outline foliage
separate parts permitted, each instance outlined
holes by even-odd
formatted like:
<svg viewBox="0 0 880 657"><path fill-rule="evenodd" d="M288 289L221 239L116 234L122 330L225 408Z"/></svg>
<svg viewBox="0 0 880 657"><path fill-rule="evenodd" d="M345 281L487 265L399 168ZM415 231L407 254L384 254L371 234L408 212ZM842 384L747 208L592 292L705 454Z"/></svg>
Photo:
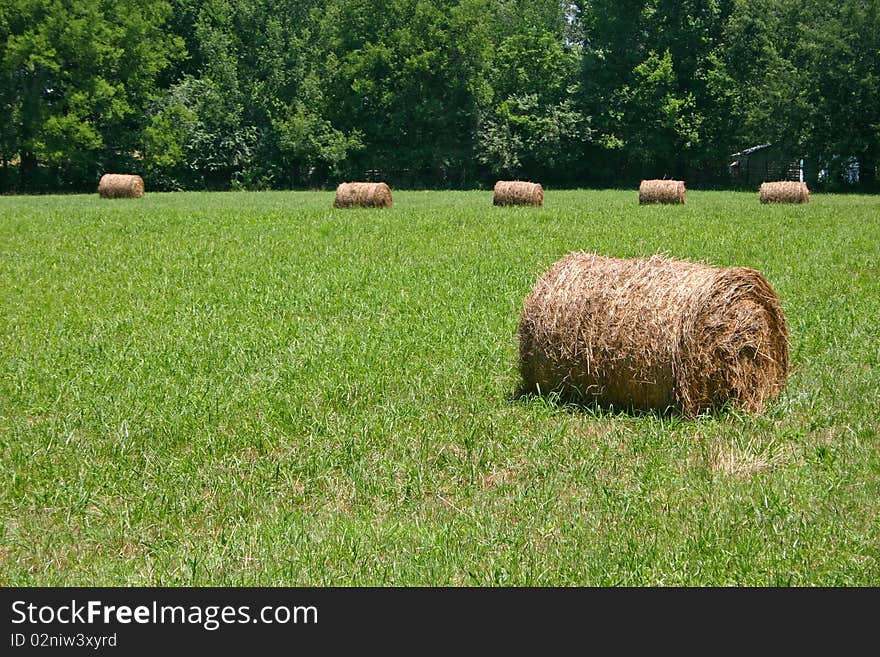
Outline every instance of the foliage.
<svg viewBox="0 0 880 657"><path fill-rule="evenodd" d="M494 57L492 70L489 80L494 93L493 106L481 115L478 158L496 176L533 178L544 182L566 179L576 171L583 145L591 139L590 118L582 113L577 104L577 77L578 49L564 44L547 28L532 27L503 38Z"/></svg>
<svg viewBox="0 0 880 657"><path fill-rule="evenodd" d="M4 1L0 16L0 103L4 109L0 123L0 156L5 161L19 159L23 186L31 185L38 164L54 172L54 186L78 188L95 184L103 168L124 165L137 170L147 107L160 91L156 85L159 75L181 56L181 40L163 29L171 10L167 0L107 0L99 4L86 0L27 0L20 2Z"/></svg>
<svg viewBox="0 0 880 657"><path fill-rule="evenodd" d="M523 177L541 180L562 178L568 168L577 164L580 145L589 139L590 131L587 120L574 108L572 100L566 100L554 105L541 105L536 94L511 96L497 107L494 114L485 121L480 140L480 161L489 166L493 173L510 177Z"/></svg>
<svg viewBox="0 0 880 657"><path fill-rule="evenodd" d="M831 4L814 0L325 0L27 0L0 0L0 189L89 189L103 170L146 172L152 189L322 187L344 179L379 175L395 185L475 186L501 175L523 175L570 186L630 182L637 176L724 180L730 153L760 143L774 143L790 157L807 157L837 185L856 162L865 188L876 184L880 145L880 27L876 3L850 0Z"/></svg>

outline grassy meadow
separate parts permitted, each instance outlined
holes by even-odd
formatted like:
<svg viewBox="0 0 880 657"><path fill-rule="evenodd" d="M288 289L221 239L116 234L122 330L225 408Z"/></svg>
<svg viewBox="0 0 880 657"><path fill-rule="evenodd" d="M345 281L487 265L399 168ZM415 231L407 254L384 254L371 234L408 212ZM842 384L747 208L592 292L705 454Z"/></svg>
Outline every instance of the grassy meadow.
<svg viewBox="0 0 880 657"><path fill-rule="evenodd" d="M95 195L0 197L0 585L187 585L874 586L880 576L880 197L814 194L808 206L761 206L756 193L689 191L685 206L638 206L638 191L547 191L543 208L493 208L491 192L396 192L389 210L333 210L332 192L150 193L138 200L103 200ZM672 415L618 413L561 406L543 398L518 398L516 329L522 302L539 275L561 256L576 249L629 258L661 254L719 265L759 268L779 295L791 333L792 372L783 393L760 418L728 411L690 420Z"/></svg>

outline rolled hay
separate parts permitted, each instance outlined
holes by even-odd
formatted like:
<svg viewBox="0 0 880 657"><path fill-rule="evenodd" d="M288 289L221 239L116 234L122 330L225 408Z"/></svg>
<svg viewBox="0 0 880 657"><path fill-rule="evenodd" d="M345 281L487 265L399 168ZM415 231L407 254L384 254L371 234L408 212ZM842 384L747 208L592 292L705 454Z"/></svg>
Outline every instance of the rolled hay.
<svg viewBox="0 0 880 657"><path fill-rule="evenodd" d="M525 300L519 327L519 366L525 391L545 394L555 390L563 399L627 409L676 410L689 417L725 405L756 413L783 388L788 373L789 355L787 323L776 295L761 273L749 268L722 268L656 256L644 259L617 259L577 251L560 259L539 279Z"/></svg>
<svg viewBox="0 0 880 657"><path fill-rule="evenodd" d="M771 203L808 203L810 194L807 184L803 182L791 181L778 181L776 182L765 182L760 185L760 201L762 204Z"/></svg>
<svg viewBox="0 0 880 657"><path fill-rule="evenodd" d="M392 196L390 187L385 182L343 182L338 185L333 206L337 208L365 207L382 208L392 208Z"/></svg>
<svg viewBox="0 0 880 657"><path fill-rule="evenodd" d="M103 174L99 182L98 189L99 196L103 198L139 198L143 196L145 188L143 179L140 175L120 174Z"/></svg>
<svg viewBox="0 0 880 657"><path fill-rule="evenodd" d="M684 181L676 180L654 179L656 180L642 180L639 189L639 204L685 204L686 190Z"/></svg>
<svg viewBox="0 0 880 657"><path fill-rule="evenodd" d="M544 192L541 184L524 181L515 180L513 181L498 181L495 183L493 196L493 205L498 206L524 205L531 206L542 206L544 201Z"/></svg>

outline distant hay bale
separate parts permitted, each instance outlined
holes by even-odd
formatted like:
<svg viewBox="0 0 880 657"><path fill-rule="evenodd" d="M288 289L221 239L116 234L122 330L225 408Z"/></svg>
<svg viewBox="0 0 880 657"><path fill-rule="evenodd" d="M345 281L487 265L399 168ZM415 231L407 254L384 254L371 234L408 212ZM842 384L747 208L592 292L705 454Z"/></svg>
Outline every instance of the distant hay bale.
<svg viewBox="0 0 880 657"><path fill-rule="evenodd" d="M520 205L537 206L542 206L544 199L543 186L539 183L535 183L515 180L513 181L497 181L494 187L493 201L493 205L498 206Z"/></svg>
<svg viewBox="0 0 880 657"><path fill-rule="evenodd" d="M791 181L778 181L776 182L765 182L760 185L760 201L762 204L771 203L808 203L810 194L807 184L803 182Z"/></svg>
<svg viewBox="0 0 880 657"><path fill-rule="evenodd" d="M639 204L685 204L686 190L684 181L676 180L670 180L657 179L653 180L642 180L639 189Z"/></svg>
<svg viewBox="0 0 880 657"><path fill-rule="evenodd" d="M525 391L544 393L555 391L564 399L628 409L677 410L689 417L726 404L757 414L783 387L788 373L789 352L787 324L777 297L761 273L749 268L721 268L658 256L642 259L620 259L579 252L561 258L539 279L524 302L519 329L519 366Z"/></svg>
<svg viewBox="0 0 880 657"><path fill-rule="evenodd" d="M333 206L337 208L365 207L380 208L392 208L392 194L389 186L383 182L343 182L338 185Z"/></svg>
<svg viewBox="0 0 880 657"><path fill-rule="evenodd" d="M143 179L140 175L118 174L104 174L99 181L98 190L99 196L103 198L139 198L143 196L145 188Z"/></svg>

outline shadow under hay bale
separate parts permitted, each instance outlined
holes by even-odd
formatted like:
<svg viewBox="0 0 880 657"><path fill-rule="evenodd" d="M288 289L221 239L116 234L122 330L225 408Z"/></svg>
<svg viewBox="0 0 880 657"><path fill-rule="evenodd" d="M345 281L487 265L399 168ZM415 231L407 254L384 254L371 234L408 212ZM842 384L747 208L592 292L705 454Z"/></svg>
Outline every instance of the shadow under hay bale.
<svg viewBox="0 0 880 657"><path fill-rule="evenodd" d="M640 410L678 411L689 417L725 405L756 413L783 388L788 372L789 354L787 323L776 295L761 273L750 268L722 268L656 256L644 259L620 259L579 252L561 258L539 279L525 300L519 327L519 365L524 392L553 393L580 403Z"/></svg>
<svg viewBox="0 0 880 657"><path fill-rule="evenodd" d="M392 195L390 187L385 182L342 182L337 187L333 207L338 208L368 207L373 208L392 208Z"/></svg>
<svg viewBox="0 0 880 657"><path fill-rule="evenodd" d="M494 187L493 200L493 205L498 206L524 205L531 206L542 206L544 201L544 194L542 184L523 181L497 181Z"/></svg>
<svg viewBox="0 0 880 657"><path fill-rule="evenodd" d="M686 196L686 189L684 181L676 180L665 180L658 179L654 180L642 180L639 189L639 204L684 204Z"/></svg>
<svg viewBox="0 0 880 657"><path fill-rule="evenodd" d="M139 198L143 196L145 189L144 182L141 176L137 175L123 174L104 174L99 181L98 190L99 196L103 198Z"/></svg>
<svg viewBox="0 0 880 657"><path fill-rule="evenodd" d="M807 184L803 182L791 181L779 181L775 182L763 182L760 187L759 197L762 204L773 203L805 203L809 202L810 193Z"/></svg>

